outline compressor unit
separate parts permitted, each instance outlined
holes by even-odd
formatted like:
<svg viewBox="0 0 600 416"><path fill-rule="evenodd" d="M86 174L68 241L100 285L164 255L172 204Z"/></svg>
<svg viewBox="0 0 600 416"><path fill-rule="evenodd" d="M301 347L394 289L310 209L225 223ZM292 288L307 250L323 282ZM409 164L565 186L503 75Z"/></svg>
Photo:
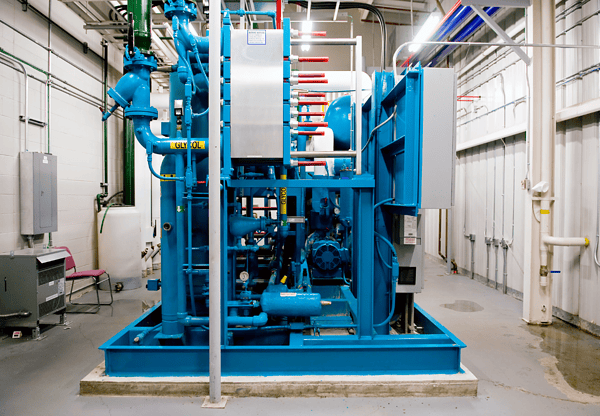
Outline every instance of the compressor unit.
<svg viewBox="0 0 600 416"><path fill-rule="evenodd" d="M265 29L234 29L231 14L257 13L275 16L272 12L223 11L219 73L209 73L209 37L197 36L189 29L201 6L184 0L166 0L165 15L171 22L179 59L170 72L170 120L161 128L168 138L159 138L150 131L150 121L157 118L157 110L150 106L150 73L158 68L155 58L130 41L124 56L125 75L109 93L116 105L102 116L106 120L119 105L134 124L135 136L147 153L149 170L161 181L162 279L148 281L148 290L161 290L161 301L103 345L108 376L196 376L209 374L209 317L209 206L220 206L220 281L222 374L227 375L385 374L454 374L460 372L460 351L465 345L418 306L413 299L423 288L422 208L450 208L452 198L456 89L453 71L417 67L406 69L397 84L392 73L377 72L373 75L371 97L363 99L361 80L361 38L318 40L331 48L354 47L357 62L352 93L328 103L326 94L310 87L326 82L319 73L292 70L295 62L328 61L326 57L302 58L293 53L304 41L285 18L281 28ZM221 93L221 175L209 176L208 91L210 82L219 82ZM220 198L208 198L208 183L220 182ZM153 153L165 155L160 172L155 172L151 163ZM327 135L334 135L326 151L315 145ZM329 103L327 113L317 111Z"/></svg>

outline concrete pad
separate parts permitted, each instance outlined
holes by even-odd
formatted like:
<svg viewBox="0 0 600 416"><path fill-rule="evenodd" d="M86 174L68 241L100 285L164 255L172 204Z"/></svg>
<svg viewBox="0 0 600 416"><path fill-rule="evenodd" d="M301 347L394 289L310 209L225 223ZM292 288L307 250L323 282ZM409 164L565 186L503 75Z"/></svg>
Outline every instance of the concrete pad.
<svg viewBox="0 0 600 416"><path fill-rule="evenodd" d="M454 397L477 396L478 380L466 367L461 366L464 373L452 375L416 375L338 376L279 376L255 377L243 376L222 378L222 396L239 397ZM190 396L207 396L209 392L209 377L110 377L105 374L105 366L104 361L80 381L80 395L87 396L169 396L173 397Z"/></svg>

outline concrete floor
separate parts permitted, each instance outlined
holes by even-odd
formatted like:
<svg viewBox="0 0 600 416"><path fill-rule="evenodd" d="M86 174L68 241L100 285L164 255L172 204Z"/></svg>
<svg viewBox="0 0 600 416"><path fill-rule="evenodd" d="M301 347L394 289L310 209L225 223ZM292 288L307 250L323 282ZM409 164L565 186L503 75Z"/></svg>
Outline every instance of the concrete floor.
<svg viewBox="0 0 600 416"><path fill-rule="evenodd" d="M69 315L70 327L49 327L42 333L47 337L41 341L5 338L0 341L0 415L149 415L194 415L211 413L222 415L399 415L533 415L542 414L575 416L576 415L600 415L600 340L558 321L551 327L529 327L521 319L521 302L460 275L447 276L442 265L431 259L426 259L426 290L417 297L417 302L468 345L463 354L463 362L480 380L478 398L368 398L289 399L231 398L225 410L201 409L202 397L178 398L142 397L83 397L78 395L79 381L104 359L97 347L142 313L142 300L157 299L157 293L140 289L116 294L114 305L105 307L96 315Z"/></svg>

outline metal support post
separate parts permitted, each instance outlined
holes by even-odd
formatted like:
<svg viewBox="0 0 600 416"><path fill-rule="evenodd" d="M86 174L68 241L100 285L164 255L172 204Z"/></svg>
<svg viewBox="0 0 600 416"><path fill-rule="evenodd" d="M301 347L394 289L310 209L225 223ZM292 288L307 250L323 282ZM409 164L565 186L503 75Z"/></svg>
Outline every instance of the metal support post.
<svg viewBox="0 0 600 416"><path fill-rule="evenodd" d="M355 57L356 61L355 68L355 100L356 104L355 109L355 138L356 136L355 144L356 156L355 163L357 175L361 175L362 171L362 108L362 36L356 36Z"/></svg>
<svg viewBox="0 0 600 416"><path fill-rule="evenodd" d="M209 397L202 406L209 407L223 407L225 403L221 396L221 254L220 250L221 238L221 197L220 182L221 131L220 76L221 36L221 4L219 0L210 0L209 19L210 30L209 35L209 74L210 78L209 89L209 227L209 368Z"/></svg>

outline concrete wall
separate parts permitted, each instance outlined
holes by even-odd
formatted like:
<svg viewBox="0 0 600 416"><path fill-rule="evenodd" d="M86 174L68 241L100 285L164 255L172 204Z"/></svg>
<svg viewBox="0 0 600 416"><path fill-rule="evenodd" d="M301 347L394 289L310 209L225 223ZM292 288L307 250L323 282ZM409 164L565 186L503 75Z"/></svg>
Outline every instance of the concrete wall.
<svg viewBox="0 0 600 416"><path fill-rule="evenodd" d="M101 83L58 57L51 56L51 73L73 85L69 87L58 80L53 81L55 86L50 89L50 128L29 125L27 151L50 152L58 157L58 232L52 233L52 243L56 246L68 245L73 253L79 271L96 267L96 222L94 196L101 191L99 184L103 181L103 129L98 108L103 92ZM20 234L19 215L19 152L25 150L24 123L19 121L19 115L24 114L24 77L13 65L0 57L0 253L24 247L26 243ZM45 50L7 26L0 24L0 48L38 68L27 67L29 77L29 118L46 122L48 118L48 103L44 71L48 71L48 56ZM54 25L51 32L53 49L97 78L102 79L102 60L93 50L100 51L97 33L89 33L90 52L84 54L81 42ZM21 3L16 0L1 0L0 5L0 17L6 22L44 45L48 43L48 22L32 10L23 13ZM122 186L122 120L114 116L108 123L109 194L119 191ZM61 21L83 22L59 1L52 1L52 13ZM109 86L114 86L121 70L111 66L109 72ZM48 234L35 240L36 247L48 244ZM118 54L110 47L110 62L119 62Z"/></svg>
<svg viewBox="0 0 600 416"><path fill-rule="evenodd" d="M485 237L513 241L508 250L508 291L523 292L524 239L525 193L520 187L527 174L525 128L527 109L525 98L528 94L525 65L507 49L495 49L485 56L483 48L461 48L451 57L458 76L459 95L482 96L472 101L458 103L456 198L452 225L454 256L459 267L471 270L471 246L464 234L475 234L475 274L494 279L498 267L498 280L502 283L503 269L502 248L490 247L485 244ZM598 157L600 92L598 65L600 54L598 50L570 50L556 51L557 132L555 147L554 193L556 198L553 207L554 220L552 234L558 236L587 236L593 243L586 249L558 247L553 248L553 270L561 272L553 275L553 304L578 324L591 328L600 321L600 310L597 299L600 295L600 268L593 262L598 200ZM573 1L557 1L556 43L599 45L598 1ZM524 39L525 18L522 9L506 13L496 20L519 42ZM437 256L438 212L427 212L426 251ZM490 41L495 38L494 33L483 27L470 38L475 41ZM597 108L591 114L579 117L582 105Z"/></svg>

